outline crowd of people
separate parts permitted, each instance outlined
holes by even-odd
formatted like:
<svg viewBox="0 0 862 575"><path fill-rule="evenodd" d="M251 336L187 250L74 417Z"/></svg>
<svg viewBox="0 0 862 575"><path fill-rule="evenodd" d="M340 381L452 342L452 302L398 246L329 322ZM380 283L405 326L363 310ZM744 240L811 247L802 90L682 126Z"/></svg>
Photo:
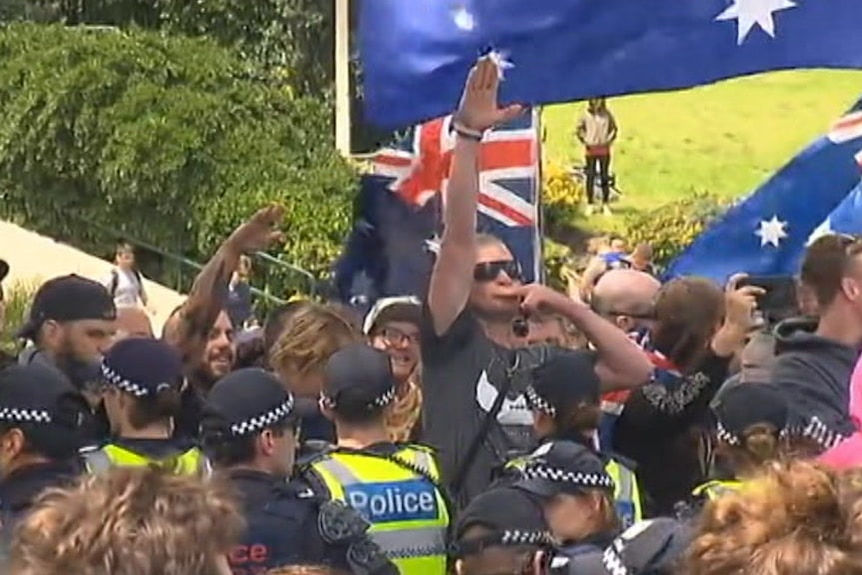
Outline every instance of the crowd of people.
<svg viewBox="0 0 862 575"><path fill-rule="evenodd" d="M427 292L382 298L361 317L350 308L333 302L295 301L272 310L261 328L253 327L239 284L247 281L247 255L277 243L282 207L265 206L224 241L159 334L154 334L143 306L148 303L126 245L117 250L116 271L103 283L72 275L49 279L37 292L19 336L27 345L17 357L5 357L0 378L0 564L11 575L417 574L426 575L846 574L862 572L862 482L859 419L862 396L862 240L827 234L811 245L799 272L796 308L768 314L758 307L765 290L734 276L726 286L690 276L662 283L655 277L648 248L608 243L570 294L523 282L519 264L501 240L476 232L479 148L484 132L520 113L519 106L498 106L499 73L491 59L481 59L470 73L453 125L456 139L441 242Z"/></svg>

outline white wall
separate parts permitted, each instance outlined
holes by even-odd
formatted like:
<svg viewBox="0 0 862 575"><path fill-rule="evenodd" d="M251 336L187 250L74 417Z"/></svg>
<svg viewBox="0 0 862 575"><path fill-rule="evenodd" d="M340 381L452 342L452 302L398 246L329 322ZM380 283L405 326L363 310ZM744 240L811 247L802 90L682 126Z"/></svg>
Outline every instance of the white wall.
<svg viewBox="0 0 862 575"><path fill-rule="evenodd" d="M44 236L39 235L13 224L0 221L0 259L6 260L10 266L10 274L3 283L7 289L17 281L40 283L53 277L74 273L101 282L109 275L111 267L111 263ZM184 300L184 295L151 281L145 279L145 287L156 313L152 319L154 330L158 334L171 311Z"/></svg>

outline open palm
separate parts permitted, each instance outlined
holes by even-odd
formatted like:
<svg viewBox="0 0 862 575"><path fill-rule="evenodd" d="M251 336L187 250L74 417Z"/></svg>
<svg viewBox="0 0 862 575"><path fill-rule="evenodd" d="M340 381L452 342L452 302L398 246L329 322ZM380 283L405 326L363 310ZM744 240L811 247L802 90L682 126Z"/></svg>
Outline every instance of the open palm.
<svg viewBox="0 0 862 575"><path fill-rule="evenodd" d="M467 128L479 131L484 131L505 123L513 119L523 112L523 107L517 104L504 107L500 107L498 100L500 77L498 66L490 57L486 56L478 60L477 64L470 71L455 119Z"/></svg>

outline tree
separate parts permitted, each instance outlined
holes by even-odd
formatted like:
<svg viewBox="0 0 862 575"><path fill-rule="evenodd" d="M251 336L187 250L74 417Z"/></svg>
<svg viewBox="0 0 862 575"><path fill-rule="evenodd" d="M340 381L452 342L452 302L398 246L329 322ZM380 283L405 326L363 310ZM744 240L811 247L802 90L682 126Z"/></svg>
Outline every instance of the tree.
<svg viewBox="0 0 862 575"><path fill-rule="evenodd" d="M205 39L173 38L150 32L93 31L81 28L19 24L0 29L0 189L4 190L2 210L38 229L72 237L88 248L107 240L100 227L113 227L164 248L203 259L230 228L266 201L281 201L288 207L286 259L319 274L325 274L348 229L355 175L332 147L330 118L325 105L249 79L247 66L230 52ZM281 290L283 277L276 277L274 288Z"/></svg>

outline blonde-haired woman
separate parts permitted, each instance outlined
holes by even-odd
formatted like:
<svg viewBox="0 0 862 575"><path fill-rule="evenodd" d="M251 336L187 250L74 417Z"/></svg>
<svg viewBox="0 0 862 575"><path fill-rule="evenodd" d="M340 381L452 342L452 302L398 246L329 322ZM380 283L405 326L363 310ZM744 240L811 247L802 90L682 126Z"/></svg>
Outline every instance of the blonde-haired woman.
<svg viewBox="0 0 862 575"><path fill-rule="evenodd" d="M689 550L685 566L680 572L689 575L736 575L742 573L765 575L847 575L862 572L862 481L857 472L842 474L809 461L796 460L784 463L772 462L740 490L720 498L705 508L698 527L698 533Z"/></svg>
<svg viewBox="0 0 862 575"><path fill-rule="evenodd" d="M317 404L322 389L324 369L328 360L335 352L352 343L362 341L362 333L357 321L346 308L332 304L308 303L289 316L269 353L270 366L282 382L296 397L298 409L302 415L302 440L318 440L334 442L335 435L333 426L319 411Z"/></svg>
<svg viewBox="0 0 862 575"><path fill-rule="evenodd" d="M12 546L10 574L15 575L231 575L225 558L242 530L242 519L232 499L232 493L221 483L188 476L176 475L155 467L116 468L105 474L89 476L72 488L46 492L31 513L16 531Z"/></svg>

